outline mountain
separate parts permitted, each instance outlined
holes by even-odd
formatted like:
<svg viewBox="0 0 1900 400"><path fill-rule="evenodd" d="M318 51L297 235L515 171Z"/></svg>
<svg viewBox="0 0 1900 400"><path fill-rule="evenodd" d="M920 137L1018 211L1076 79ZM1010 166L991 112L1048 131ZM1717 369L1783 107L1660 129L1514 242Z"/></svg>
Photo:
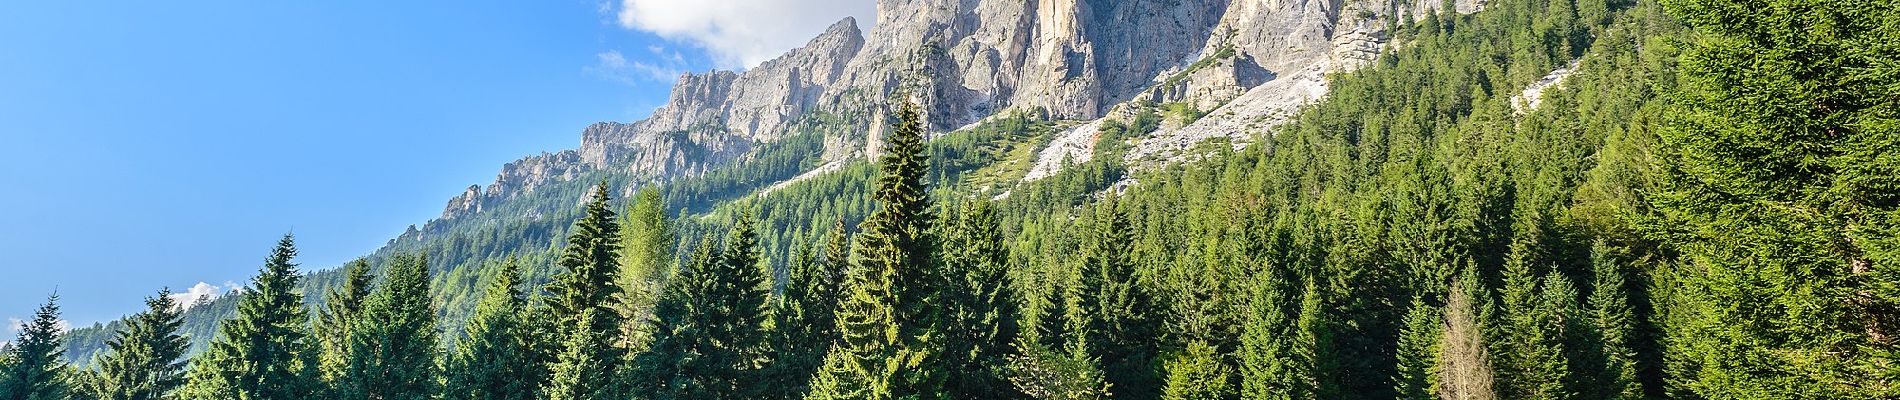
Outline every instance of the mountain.
<svg viewBox="0 0 1900 400"><path fill-rule="evenodd" d="M1300 107L1327 95L1329 75L1363 67L1391 48L1390 29L1437 12L1479 12L1483 2L1331 0L1196 0L1123 2L971 0L879 0L876 27L865 33L851 17L840 20L803 46L747 70L683 74L675 84L668 101L647 118L629 123L599 122L583 128L579 148L529 156L502 166L493 183L472 186L450 199L440 217L410 229L367 257L377 263L399 252L427 252L450 330L469 314L488 265L510 256L525 258L534 279L543 279L579 202L592 182L607 181L626 199L642 186L665 191L671 210L693 216L802 182L844 186L874 154L888 120L887 99L908 97L920 102L931 134L947 147L977 137L1005 141L1008 150L953 159L939 174L967 172L983 182L972 190L999 197L1095 159L1104 126L1159 122L1116 139L1129 148L1113 152L1112 167L1086 173L1122 185L1131 184L1128 171L1186 163L1227 145L1237 149L1291 117ZM209 340L216 320L230 316L233 295L188 312L188 329L198 346ZM112 325L102 324L75 330L67 357L82 361L94 355ZM304 297L314 305L341 277L334 270L310 273ZM786 225L792 231L766 238L774 263L782 263L792 238L811 234ZM696 231L689 219L682 231Z"/></svg>

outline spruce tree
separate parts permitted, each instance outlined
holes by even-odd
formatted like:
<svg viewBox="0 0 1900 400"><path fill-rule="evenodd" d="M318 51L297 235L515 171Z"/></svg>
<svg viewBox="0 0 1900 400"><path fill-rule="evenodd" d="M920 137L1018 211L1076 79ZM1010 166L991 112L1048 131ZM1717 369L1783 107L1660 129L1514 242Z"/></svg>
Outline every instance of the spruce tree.
<svg viewBox="0 0 1900 400"><path fill-rule="evenodd" d="M347 264L344 268L346 276L343 285L326 293L324 305L318 315L315 325L315 334L320 345L319 370L322 379L334 388L349 363L349 331L372 292L373 276L367 259L359 258Z"/></svg>
<svg viewBox="0 0 1900 400"><path fill-rule="evenodd" d="M1077 292L1078 303L1070 312L1079 316L1068 328L1072 336L1071 350L1085 353L1101 361L1114 397L1135 398L1155 398L1162 386L1154 367L1157 350L1155 338L1161 334L1153 296L1139 282L1133 261L1128 254L1133 245L1129 220L1111 195L1098 206L1092 239L1084 246L1077 284L1069 287Z"/></svg>
<svg viewBox="0 0 1900 400"><path fill-rule="evenodd" d="M711 286L706 280L713 279L722 261L722 251L715 236L707 235L695 246L687 262L679 267L668 281L655 306L652 328L653 340L643 352L635 356L631 373L632 387L636 395L657 399L693 398L710 392L701 370L706 364L697 362L695 356L709 340L707 330L711 321L702 316L707 307L701 304L704 288Z"/></svg>
<svg viewBox="0 0 1900 400"><path fill-rule="evenodd" d="M999 375L1016 349L1012 347L1019 329L1015 297L1008 271L1008 258L993 207L989 202L980 200L967 202L949 223L942 247L945 278L943 295L947 309L944 357L949 376L944 394L951 398L1007 398L1016 394L1005 377Z"/></svg>
<svg viewBox="0 0 1900 400"><path fill-rule="evenodd" d="M207 350L191 362L188 397L208 400L309 398L323 389L317 374L317 351L309 333L309 316L297 287L300 279L292 260L297 254L292 236L286 234L273 250L260 272L241 295L236 316L220 325L220 333Z"/></svg>
<svg viewBox="0 0 1900 400"><path fill-rule="evenodd" d="M11 346L3 374L0 378L0 400L65 400L73 392L67 377L68 367L62 359L64 352L61 348L62 332L59 319L58 294L53 294L36 311L33 318L22 326L19 334Z"/></svg>
<svg viewBox="0 0 1900 400"><path fill-rule="evenodd" d="M935 335L938 289L931 280L933 263L928 200L923 181L927 168L922 120L916 105L906 102L897 111L897 121L887 133L877 190L872 194L877 208L861 225L854 261L857 267L849 280L850 294L841 302L839 320L841 342L829 355L814 381L811 399L881 399L939 394L942 377L929 369L940 366L934 356L938 339Z"/></svg>
<svg viewBox="0 0 1900 400"><path fill-rule="evenodd" d="M1275 399L1296 400L1314 398L1313 375L1311 354L1303 347L1307 345L1300 322L1301 313L1295 307L1303 299L1296 292L1297 283L1290 272L1279 266L1269 266L1256 281L1248 304L1239 353L1242 396L1251 399Z"/></svg>
<svg viewBox="0 0 1900 400"><path fill-rule="evenodd" d="M1588 298L1588 307L1591 329L1596 335L1600 359L1597 363L1600 369L1591 386L1587 397L1598 399L1637 399L1643 397L1643 392L1637 377L1636 353L1632 346L1635 318L1629 303L1626 281L1620 267L1621 260L1613 255L1608 245L1600 241L1594 245L1592 253L1592 265L1595 278L1592 292Z"/></svg>
<svg viewBox="0 0 1900 400"><path fill-rule="evenodd" d="M170 289L161 289L155 296L146 298L147 310L127 318L124 326L107 342L108 352L95 361L94 390L91 397L102 400L157 400L166 398L184 382L184 356L189 344L179 333L183 309L173 298Z"/></svg>
<svg viewBox="0 0 1900 400"><path fill-rule="evenodd" d="M849 239L841 222L834 226L826 241L826 253L834 254L821 259L807 246L800 245L795 253L781 294L772 300L773 329L770 333L770 345L775 360L766 366L766 385L775 391L773 398L800 399L809 391L809 381L821 365L825 354L837 340L836 308L839 302Z"/></svg>
<svg viewBox="0 0 1900 400"><path fill-rule="evenodd" d="M698 299L692 303L700 308L697 317L707 324L693 340L701 342L696 346L693 361L701 366L694 369L698 378L705 382L708 398L758 398L769 392L760 380L759 367L772 359L762 353L765 336L766 302L768 295L768 282L759 255L759 242L754 220L750 215L740 215L726 238L726 247L706 278L688 281L708 284L699 288Z"/></svg>
<svg viewBox="0 0 1900 400"><path fill-rule="evenodd" d="M1166 363L1167 380L1160 398L1168 400L1227 400L1235 394L1230 386L1231 368L1224 363L1216 349L1204 341L1195 340L1189 343L1185 350L1175 355Z"/></svg>
<svg viewBox="0 0 1900 400"><path fill-rule="evenodd" d="M1401 334L1398 349L1398 375L1395 380L1398 386L1396 390L1402 399L1429 399L1437 397L1435 386L1439 380L1437 368L1442 338L1444 321L1438 309L1428 304L1422 299L1414 298L1404 321L1404 330Z"/></svg>
<svg viewBox="0 0 1900 400"><path fill-rule="evenodd" d="M339 383L338 398L351 399L430 399L438 396L440 390L437 363L439 340L427 269L427 258L420 256L398 255L388 262L382 283L364 305L360 316L352 321L349 331L349 355L347 365Z"/></svg>
<svg viewBox="0 0 1900 400"><path fill-rule="evenodd" d="M565 395L572 399L590 399L613 394L616 380L604 378L619 376L625 349L621 348L622 319L619 312L620 287L617 283L620 269L618 252L621 244L618 222L610 206L611 196L604 180L594 188L583 215L573 226L559 262L562 269L547 287L552 296L547 303L554 325L550 340L562 346L549 368L554 380L546 391Z"/></svg>
<svg viewBox="0 0 1900 400"><path fill-rule="evenodd" d="M466 328L467 337L458 342L445 367L445 399L533 400L539 379L531 378L536 375L526 317L527 302L523 294L519 263L511 258L502 263L485 292Z"/></svg>
<svg viewBox="0 0 1900 400"><path fill-rule="evenodd" d="M1681 367L1683 388L1711 398L1890 398L1900 394L1900 302L1900 203L1900 160L1893 156L1900 147L1900 53L1899 2L1891 0L1847 1L1767 0L1763 1L1667 0L1661 3L1696 32L1679 64L1682 85L1661 135L1662 189L1650 197L1662 217L1651 225L1659 238L1683 252L1684 320L1672 326L1671 348Z"/></svg>
<svg viewBox="0 0 1900 400"><path fill-rule="evenodd" d="M616 377L613 373L617 359L606 357L602 351L613 346L608 337L609 327L596 325L588 326L589 322L603 319L597 315L607 311L595 308L583 308L578 315L566 320L567 325L558 328L569 333L559 345L553 364L549 368L549 378L543 391L545 398L561 400L600 400L621 398L616 391Z"/></svg>

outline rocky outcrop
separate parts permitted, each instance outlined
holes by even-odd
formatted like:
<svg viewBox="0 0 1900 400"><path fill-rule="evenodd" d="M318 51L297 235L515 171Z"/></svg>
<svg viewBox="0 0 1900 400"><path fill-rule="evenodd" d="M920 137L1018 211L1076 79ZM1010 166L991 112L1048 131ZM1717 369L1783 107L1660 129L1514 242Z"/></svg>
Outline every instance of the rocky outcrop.
<svg viewBox="0 0 1900 400"><path fill-rule="evenodd" d="M1211 113L1187 126L1170 125L1140 143L1128 156L1148 160L1177 160L1180 152L1212 137L1246 138L1284 119L1301 105L1326 93L1325 74L1351 69L1377 58L1385 43L1383 28L1393 22L1443 11L1444 1L1294 0L1165 0L1096 1L1080 0L877 0L878 15L873 29L863 33L854 19L844 18L798 49L743 72L715 71L681 76L666 103L645 120L629 123L602 122L584 129L580 149L530 157L506 166L494 184L466 191L448 204L444 219L481 211L546 182L592 171L627 173L639 181L660 181L699 174L739 159L756 147L818 124L840 125L826 128L824 166L875 152L889 98L908 97L920 103L929 128L935 132L955 129L1011 109L1036 110L1052 118L1085 122L1077 130L1126 112L1131 104L1186 102ZM1063 133L1059 148L1046 149L1036 164L1041 177L1060 169L1061 161L1088 157L1095 132L1073 131ZM1452 11L1469 12L1482 8L1483 0L1455 0Z"/></svg>

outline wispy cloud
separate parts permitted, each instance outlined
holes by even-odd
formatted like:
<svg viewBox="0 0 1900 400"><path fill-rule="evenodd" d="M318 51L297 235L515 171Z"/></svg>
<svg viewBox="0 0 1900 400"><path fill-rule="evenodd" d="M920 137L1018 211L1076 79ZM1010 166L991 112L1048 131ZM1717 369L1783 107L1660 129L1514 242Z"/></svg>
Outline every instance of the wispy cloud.
<svg viewBox="0 0 1900 400"><path fill-rule="evenodd" d="M669 57L664 57L657 59L667 63L663 65L641 60L630 60L616 49L596 54L597 60L595 64L583 68L585 72L600 78L624 84L633 85L643 81L670 83L684 73L683 59L676 53Z"/></svg>
<svg viewBox="0 0 1900 400"><path fill-rule="evenodd" d="M699 1L663 0L621 0L616 19L622 27L650 32L671 39L685 42L708 51L717 65L722 68L749 68L801 45L837 21L847 16L856 17L860 24L868 24L876 18L874 0L721 0Z"/></svg>

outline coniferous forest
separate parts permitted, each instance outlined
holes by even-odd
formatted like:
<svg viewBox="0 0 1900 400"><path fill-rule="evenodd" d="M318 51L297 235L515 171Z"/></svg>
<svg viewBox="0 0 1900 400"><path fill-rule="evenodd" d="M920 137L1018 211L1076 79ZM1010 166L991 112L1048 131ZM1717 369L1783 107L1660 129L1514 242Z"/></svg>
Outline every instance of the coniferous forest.
<svg viewBox="0 0 1900 400"><path fill-rule="evenodd" d="M561 201L580 204L558 230L476 258L465 249L421 248L352 263L307 286L292 236L284 236L209 337L190 337L182 307L160 290L85 362L68 363L53 295L0 354L0 400L130 399L1900 399L1900 2L1891 0L1493 0L1478 14L1428 16L1393 29L1398 48L1364 69L1331 77L1332 92L1254 143L1176 165L1137 169L1101 156L1003 196L972 195L973 175L1006 143L1040 135L1051 123L1029 111L944 136L926 132L916 104L894 94L881 156L796 186L756 196L724 194L721 175L645 188L623 200L624 181L600 178ZM1580 71L1533 110L1513 107L1519 88L1574 59ZM1107 129L1097 153L1125 150L1121 137L1173 116L1148 113ZM482 264L480 276L446 278L443 262Z"/></svg>

